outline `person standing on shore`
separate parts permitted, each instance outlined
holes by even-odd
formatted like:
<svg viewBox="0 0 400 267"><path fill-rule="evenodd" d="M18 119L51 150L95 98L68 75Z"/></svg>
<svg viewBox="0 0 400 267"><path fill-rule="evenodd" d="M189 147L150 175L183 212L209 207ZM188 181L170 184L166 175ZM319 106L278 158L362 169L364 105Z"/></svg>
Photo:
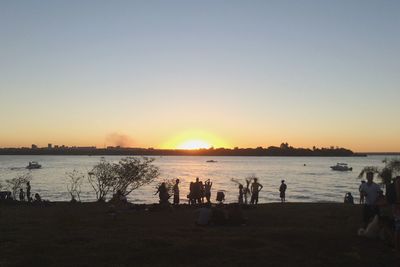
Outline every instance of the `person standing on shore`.
<svg viewBox="0 0 400 267"><path fill-rule="evenodd" d="M26 184L26 191L27 201L30 202L32 201L31 194L31 188L29 180Z"/></svg>
<svg viewBox="0 0 400 267"><path fill-rule="evenodd" d="M211 191L212 183L209 178L205 183L204 186L205 191L205 195L207 202L207 203L211 203L210 199L211 197Z"/></svg>
<svg viewBox="0 0 400 267"><path fill-rule="evenodd" d="M22 188L21 187L19 194L19 200L21 201L25 201L25 194Z"/></svg>
<svg viewBox="0 0 400 267"><path fill-rule="evenodd" d="M198 176L197 178L196 176L196 180L194 184L193 191L194 199L194 203L200 204L201 202L202 196L202 187L201 189L202 184L199 180Z"/></svg>
<svg viewBox="0 0 400 267"><path fill-rule="evenodd" d="M239 204L243 204L244 200L243 202L243 197L244 193L243 186L242 184L239 184L239 193L238 202Z"/></svg>
<svg viewBox="0 0 400 267"><path fill-rule="evenodd" d="M364 195L362 193L361 187L362 189L362 187L365 183L365 181L363 180L360 185L359 188L360 197L359 204L364 204L365 200Z"/></svg>
<svg viewBox="0 0 400 267"><path fill-rule="evenodd" d="M258 204L258 199L259 193L263 187L259 182L258 184L258 178L254 178L254 181L251 186L251 190L252 194L250 203L253 204Z"/></svg>
<svg viewBox="0 0 400 267"><path fill-rule="evenodd" d="M180 196L179 195L179 184L180 180L178 179L176 179L176 182L174 186L173 187L174 198L173 203L174 205L178 205L179 203Z"/></svg>
<svg viewBox="0 0 400 267"><path fill-rule="evenodd" d="M365 227L367 226L369 222L375 215L379 215L380 211L378 206L376 204L379 195L381 190L378 184L374 183L373 180L374 173L373 172L369 172L366 174L367 178L367 182L361 185L361 193L365 198L365 203L363 209L363 222Z"/></svg>
<svg viewBox="0 0 400 267"><path fill-rule="evenodd" d="M285 194L287 187L286 183L285 185L285 180L282 180L281 183L279 190L280 192L281 203L284 203L286 201L285 198Z"/></svg>
<svg viewBox="0 0 400 267"><path fill-rule="evenodd" d="M251 181L248 177L246 180L246 188L244 188L244 201L246 202L244 202L247 206L248 202L248 196L251 194L250 189L250 183Z"/></svg>

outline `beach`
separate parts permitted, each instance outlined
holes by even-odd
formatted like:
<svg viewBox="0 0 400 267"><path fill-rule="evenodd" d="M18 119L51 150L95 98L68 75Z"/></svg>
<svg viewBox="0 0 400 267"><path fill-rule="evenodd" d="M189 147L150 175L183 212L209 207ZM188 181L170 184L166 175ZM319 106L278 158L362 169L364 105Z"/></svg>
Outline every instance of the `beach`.
<svg viewBox="0 0 400 267"><path fill-rule="evenodd" d="M254 208L242 209L248 220L245 226L214 226L200 227L195 225L196 215L196 208L185 205L159 210L157 205L143 205L112 209L108 203L84 203L52 202L45 205L36 205L25 203L0 203L0 266L238 266L398 266L400 258L391 247L378 240L369 240L357 236L357 231L361 225L361 206L330 203L287 203L261 204Z"/></svg>

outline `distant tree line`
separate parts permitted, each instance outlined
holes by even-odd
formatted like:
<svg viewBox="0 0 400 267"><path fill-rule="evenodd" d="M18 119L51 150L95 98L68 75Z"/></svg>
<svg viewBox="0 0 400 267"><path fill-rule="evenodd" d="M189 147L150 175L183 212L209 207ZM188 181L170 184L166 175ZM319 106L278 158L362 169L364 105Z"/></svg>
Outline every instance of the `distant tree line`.
<svg viewBox="0 0 400 267"><path fill-rule="evenodd" d="M282 143L279 147L275 146L270 146L267 148L260 147L254 148L242 148L236 147L232 149L228 148L220 148L198 149L193 150L173 149L135 148L114 147L102 148L56 148L58 149L40 148L33 149L29 148L4 148L0 149L0 154L3 155L136 155L159 156L175 155L178 156L342 156L365 156L365 154L354 153L354 152L348 149L339 147L319 148L315 147L311 148L296 148L291 146L287 143Z"/></svg>

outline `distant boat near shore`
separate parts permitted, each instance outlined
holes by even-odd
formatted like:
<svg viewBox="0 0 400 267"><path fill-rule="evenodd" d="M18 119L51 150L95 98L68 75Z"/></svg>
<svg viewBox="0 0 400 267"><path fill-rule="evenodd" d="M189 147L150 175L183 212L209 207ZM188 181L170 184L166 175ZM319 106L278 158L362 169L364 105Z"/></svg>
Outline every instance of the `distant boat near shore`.
<svg viewBox="0 0 400 267"><path fill-rule="evenodd" d="M352 171L353 168L348 166L348 164L344 163L337 163L336 165L329 167L333 170L338 171Z"/></svg>
<svg viewBox="0 0 400 267"><path fill-rule="evenodd" d="M42 167L38 162L34 161L30 162L29 161L28 167L27 165L26 169L40 169Z"/></svg>
<svg viewBox="0 0 400 267"><path fill-rule="evenodd" d="M218 161L212 160L208 160L205 162L210 163L216 163Z"/></svg>

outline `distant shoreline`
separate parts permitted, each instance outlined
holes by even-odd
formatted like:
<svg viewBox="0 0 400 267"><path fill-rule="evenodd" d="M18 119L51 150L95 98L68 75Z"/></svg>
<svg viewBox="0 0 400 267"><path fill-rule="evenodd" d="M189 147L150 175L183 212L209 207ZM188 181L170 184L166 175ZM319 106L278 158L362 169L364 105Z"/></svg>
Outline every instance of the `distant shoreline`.
<svg viewBox="0 0 400 267"><path fill-rule="evenodd" d="M211 157L230 156L273 157L366 157L368 153L355 153L350 150L342 148L325 148L317 149L291 148L293 147L285 148L274 147L264 148L237 148L233 149L217 148L191 150L173 149L160 149L128 148L113 147L105 148L85 148L73 147L71 148L4 148L0 149L0 155L52 155L91 156L105 156L109 155L122 156L207 156Z"/></svg>

